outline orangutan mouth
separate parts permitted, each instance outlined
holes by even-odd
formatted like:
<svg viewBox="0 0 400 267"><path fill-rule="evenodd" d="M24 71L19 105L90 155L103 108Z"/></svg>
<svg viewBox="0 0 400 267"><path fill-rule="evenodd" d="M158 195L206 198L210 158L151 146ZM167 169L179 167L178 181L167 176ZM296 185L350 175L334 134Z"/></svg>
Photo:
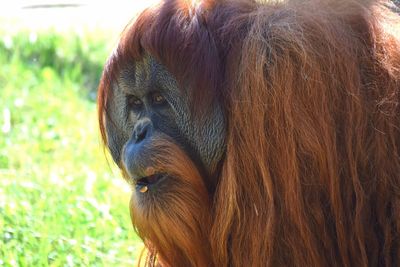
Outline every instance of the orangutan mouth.
<svg viewBox="0 0 400 267"><path fill-rule="evenodd" d="M157 173L152 175L140 178L136 181L136 188L139 192L144 193L145 193L150 189L161 181L165 179L168 176L164 173Z"/></svg>

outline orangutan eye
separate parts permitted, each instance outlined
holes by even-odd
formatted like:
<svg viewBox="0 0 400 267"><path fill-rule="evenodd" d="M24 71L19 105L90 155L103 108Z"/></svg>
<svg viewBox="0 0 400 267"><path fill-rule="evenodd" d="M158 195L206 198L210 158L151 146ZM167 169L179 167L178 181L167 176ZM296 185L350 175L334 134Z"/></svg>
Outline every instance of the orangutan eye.
<svg viewBox="0 0 400 267"><path fill-rule="evenodd" d="M129 95L127 98L127 103L130 108L140 108L143 104L143 102L138 98L132 95Z"/></svg>
<svg viewBox="0 0 400 267"><path fill-rule="evenodd" d="M153 94L152 92L151 99L152 99L152 103L157 104L155 105L164 104L166 102L165 98L159 93L158 92L154 92Z"/></svg>

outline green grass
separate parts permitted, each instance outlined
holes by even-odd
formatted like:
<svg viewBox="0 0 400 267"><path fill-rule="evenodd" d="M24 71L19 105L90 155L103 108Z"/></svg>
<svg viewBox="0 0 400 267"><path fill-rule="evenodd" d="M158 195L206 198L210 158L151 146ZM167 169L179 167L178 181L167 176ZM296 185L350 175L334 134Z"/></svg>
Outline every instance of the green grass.
<svg viewBox="0 0 400 267"><path fill-rule="evenodd" d="M61 35L51 32L32 34L22 32L11 36L2 33L0 42L0 266L132 266L142 247L141 241L136 237L130 222L128 206L130 189L113 166L112 160L107 161L100 142L96 114L95 93L101 70L110 49L103 38L70 34Z"/></svg>

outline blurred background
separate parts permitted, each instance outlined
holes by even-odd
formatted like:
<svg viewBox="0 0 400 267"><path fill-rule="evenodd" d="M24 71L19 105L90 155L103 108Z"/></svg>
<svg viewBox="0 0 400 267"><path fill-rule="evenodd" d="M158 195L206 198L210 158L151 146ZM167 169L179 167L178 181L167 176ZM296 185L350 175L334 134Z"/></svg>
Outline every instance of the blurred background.
<svg viewBox="0 0 400 267"><path fill-rule="evenodd" d="M120 33L128 22L142 9L153 2L148 0L78 1L37 0L23 1L8 1L0 3L0 266L134 266L143 244L136 236L131 226L128 207L130 190L111 160L103 150L99 137L95 103L97 87L103 66L109 53L116 44Z"/></svg>

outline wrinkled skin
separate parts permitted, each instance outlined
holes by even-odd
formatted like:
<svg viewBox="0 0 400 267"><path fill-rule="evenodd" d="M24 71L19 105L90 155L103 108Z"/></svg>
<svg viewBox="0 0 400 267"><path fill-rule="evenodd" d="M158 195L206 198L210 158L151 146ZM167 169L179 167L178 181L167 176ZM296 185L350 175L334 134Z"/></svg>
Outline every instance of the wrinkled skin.
<svg viewBox="0 0 400 267"><path fill-rule="evenodd" d="M143 60L124 67L120 73L118 81L113 84L113 93L107 107L108 113L106 120L106 125L109 149L115 162L127 172L128 178L134 181L149 175L146 170L150 166L141 159L141 154L145 152L147 144L151 144L154 136L161 133L169 137L187 153L200 171L210 192L214 190L217 181L213 177L225 150L225 132L226 124L220 104L214 102L208 114L202 114L200 119L193 120L194 115L189 106L190 87L183 90L179 88L176 80L163 66L150 56L145 56Z"/></svg>

